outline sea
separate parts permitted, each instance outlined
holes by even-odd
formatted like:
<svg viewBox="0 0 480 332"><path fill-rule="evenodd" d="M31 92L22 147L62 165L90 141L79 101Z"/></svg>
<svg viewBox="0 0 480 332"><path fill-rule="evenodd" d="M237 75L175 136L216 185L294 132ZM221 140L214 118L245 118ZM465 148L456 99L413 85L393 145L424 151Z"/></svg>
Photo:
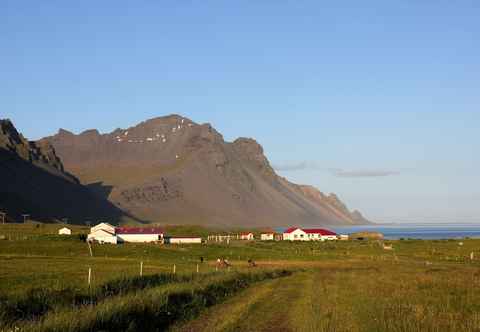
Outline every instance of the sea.
<svg viewBox="0 0 480 332"><path fill-rule="evenodd" d="M459 224L455 223L445 224L420 224L405 223L407 224L376 224L360 226L352 226L330 227L334 231L339 234L348 234L356 232L369 231L382 233L386 239L455 239L476 238L480 238L480 223L476 224Z"/></svg>

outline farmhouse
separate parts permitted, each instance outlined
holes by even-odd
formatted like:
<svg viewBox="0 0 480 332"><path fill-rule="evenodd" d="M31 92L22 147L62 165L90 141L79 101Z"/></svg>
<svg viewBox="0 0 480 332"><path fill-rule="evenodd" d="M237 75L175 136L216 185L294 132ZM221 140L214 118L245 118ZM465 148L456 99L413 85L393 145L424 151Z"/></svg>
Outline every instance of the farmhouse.
<svg viewBox="0 0 480 332"><path fill-rule="evenodd" d="M163 241L164 233L163 229L156 227L148 227L144 228L140 227L119 227L115 229L118 240L118 242L133 242L137 243L156 242Z"/></svg>
<svg viewBox="0 0 480 332"><path fill-rule="evenodd" d="M242 240L246 240L250 241L254 240L254 234L251 232L244 232L246 233L241 233L240 235L240 239Z"/></svg>
<svg viewBox="0 0 480 332"><path fill-rule="evenodd" d="M299 228L295 227L291 227L284 231L283 236L283 240L294 241L309 241L309 239L306 232Z"/></svg>
<svg viewBox="0 0 480 332"><path fill-rule="evenodd" d="M318 241L333 240L337 240L337 234L331 231L324 229L303 229L295 227L291 227L284 231L283 236L283 240L296 241Z"/></svg>
<svg viewBox="0 0 480 332"><path fill-rule="evenodd" d="M58 232L59 235L71 235L72 233L71 229L64 227L65 228L61 228Z"/></svg>
<svg viewBox="0 0 480 332"><path fill-rule="evenodd" d="M202 239L199 237L165 237L165 243L168 244L200 244L202 243Z"/></svg>

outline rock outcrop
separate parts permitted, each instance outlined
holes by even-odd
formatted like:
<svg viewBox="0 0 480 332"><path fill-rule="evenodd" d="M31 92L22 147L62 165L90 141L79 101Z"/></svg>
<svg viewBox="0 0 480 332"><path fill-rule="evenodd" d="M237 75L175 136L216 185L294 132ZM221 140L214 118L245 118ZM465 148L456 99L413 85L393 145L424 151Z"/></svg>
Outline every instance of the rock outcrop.
<svg viewBox="0 0 480 332"><path fill-rule="evenodd" d="M120 222L124 216L123 212L105 199L99 199L74 176L66 172L61 161L52 145L48 141L30 142L18 132L10 120L0 120L0 210L7 213L8 220L22 220L22 214L28 214L33 219L43 221L53 221L68 218L69 222L84 223L88 220L92 222L102 218L107 218L112 222Z"/></svg>

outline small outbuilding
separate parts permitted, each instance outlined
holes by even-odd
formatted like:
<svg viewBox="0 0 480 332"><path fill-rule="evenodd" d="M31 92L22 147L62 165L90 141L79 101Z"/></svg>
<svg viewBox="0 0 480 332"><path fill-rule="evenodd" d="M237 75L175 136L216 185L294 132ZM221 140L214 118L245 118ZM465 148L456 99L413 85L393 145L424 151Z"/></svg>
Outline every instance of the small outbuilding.
<svg viewBox="0 0 480 332"><path fill-rule="evenodd" d="M71 229L70 229L66 227L62 228L58 231L59 236L60 235L71 235L72 233Z"/></svg>
<svg viewBox="0 0 480 332"><path fill-rule="evenodd" d="M254 234L251 232L245 232L240 234L240 239L242 240L246 240L250 241L254 240Z"/></svg>
<svg viewBox="0 0 480 332"><path fill-rule="evenodd" d="M261 233L261 240L264 241L271 241L275 240L275 233L271 232L264 232L266 233Z"/></svg>

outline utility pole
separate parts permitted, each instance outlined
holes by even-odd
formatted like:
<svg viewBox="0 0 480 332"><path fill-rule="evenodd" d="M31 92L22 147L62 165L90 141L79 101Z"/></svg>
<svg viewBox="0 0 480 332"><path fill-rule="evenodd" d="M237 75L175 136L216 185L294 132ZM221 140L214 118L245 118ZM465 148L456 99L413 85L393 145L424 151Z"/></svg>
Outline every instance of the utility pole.
<svg viewBox="0 0 480 332"><path fill-rule="evenodd" d="M23 222L25 225L27 218L31 215L28 214L22 214L23 218Z"/></svg>
<svg viewBox="0 0 480 332"><path fill-rule="evenodd" d="M68 218L62 218L63 225L64 224L68 224Z"/></svg>
<svg viewBox="0 0 480 332"><path fill-rule="evenodd" d="M6 214L6 213L2 211L1 213L0 211L0 215L2 218L2 223L5 224Z"/></svg>

